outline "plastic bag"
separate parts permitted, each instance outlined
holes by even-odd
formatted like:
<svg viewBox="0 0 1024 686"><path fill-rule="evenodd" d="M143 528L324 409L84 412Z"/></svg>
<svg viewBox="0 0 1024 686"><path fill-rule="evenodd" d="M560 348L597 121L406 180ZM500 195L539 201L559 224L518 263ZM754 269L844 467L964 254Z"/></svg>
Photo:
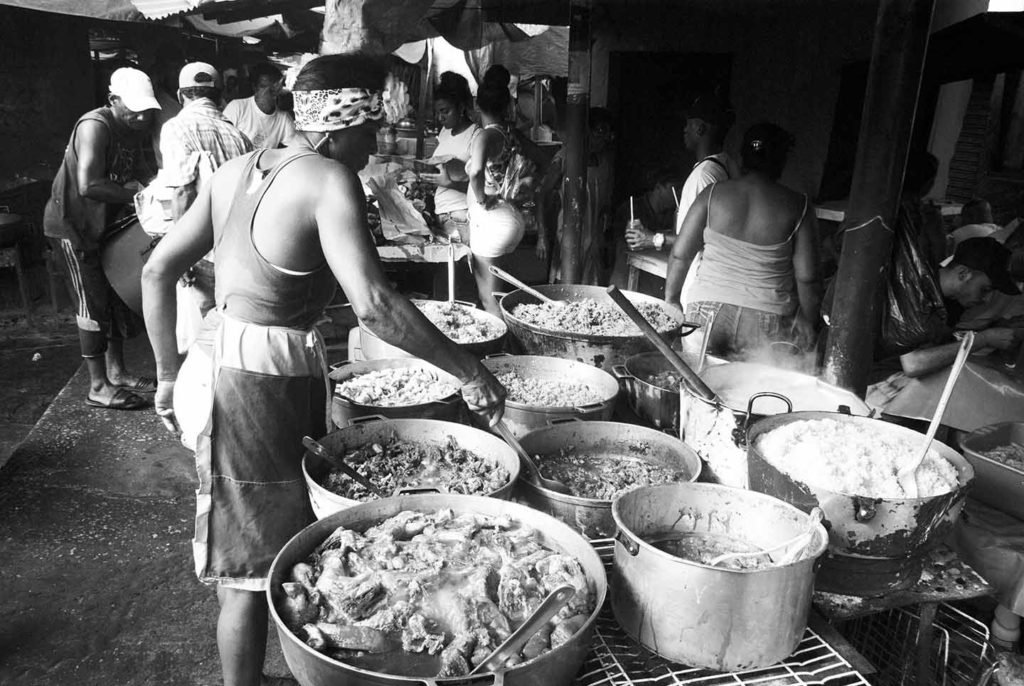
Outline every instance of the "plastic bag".
<svg viewBox="0 0 1024 686"><path fill-rule="evenodd" d="M882 309L882 324L879 344L884 355L899 355L926 345L937 344L949 335L950 329L946 323L946 313L937 275L933 267L926 262L917 244L915 228L901 223L895 233L893 255L888 269L885 296Z"/></svg>
<svg viewBox="0 0 1024 686"><path fill-rule="evenodd" d="M379 212L381 232L386 240L394 241L408 235L430 236L430 231L422 213L405 195L399 187L394 175L389 174L383 177L371 177L366 180L366 185L376 199Z"/></svg>
<svg viewBox="0 0 1024 686"><path fill-rule="evenodd" d="M524 155L521 149L514 141L510 141L511 150L508 164L499 189L499 194L502 199L520 210L528 210L534 206L534 178L537 173L536 165Z"/></svg>

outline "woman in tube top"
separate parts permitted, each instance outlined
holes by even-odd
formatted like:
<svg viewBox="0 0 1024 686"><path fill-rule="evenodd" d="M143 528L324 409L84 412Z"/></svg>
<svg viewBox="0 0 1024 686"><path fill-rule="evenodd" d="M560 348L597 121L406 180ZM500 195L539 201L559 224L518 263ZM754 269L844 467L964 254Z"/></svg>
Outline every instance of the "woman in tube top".
<svg viewBox="0 0 1024 686"><path fill-rule="evenodd" d="M816 220L807 196L778 183L793 141L792 135L772 123L762 122L748 129L742 142L740 178L710 185L700 194L685 217L679 237L672 250L666 282L665 298L668 303L685 307L688 317L710 322L708 353L734 359L744 358L777 342L790 343L806 351L813 346L819 320L821 282L818 271L818 242ZM680 290L694 256L703 249L704 257L687 304L680 303Z"/></svg>

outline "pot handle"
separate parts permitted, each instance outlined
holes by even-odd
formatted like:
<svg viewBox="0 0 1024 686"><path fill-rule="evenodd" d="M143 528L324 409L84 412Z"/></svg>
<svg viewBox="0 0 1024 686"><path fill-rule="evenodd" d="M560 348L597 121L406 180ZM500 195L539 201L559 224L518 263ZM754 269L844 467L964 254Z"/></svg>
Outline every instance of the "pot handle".
<svg viewBox="0 0 1024 686"><path fill-rule="evenodd" d="M877 507L875 499L853 496L854 512L854 517L857 522L868 522L874 519L877 513Z"/></svg>
<svg viewBox="0 0 1024 686"><path fill-rule="evenodd" d="M629 381L635 378L627 369L625 365L621 364L617 364L612 367L613 376L620 380Z"/></svg>
<svg viewBox="0 0 1024 686"><path fill-rule="evenodd" d="M349 421L349 425L353 425L372 422L377 421L384 421L387 419L385 416L378 414L374 414L370 415L367 415L350 419Z"/></svg>
<svg viewBox="0 0 1024 686"><path fill-rule="evenodd" d="M335 371L344 366L352 363L352 360L344 360L346 361L337 362L329 365L329 368L331 371Z"/></svg>
<svg viewBox="0 0 1024 686"><path fill-rule="evenodd" d="M554 426L571 422L581 422L580 418L572 417L560 417L547 420L547 424L550 426Z"/></svg>
<svg viewBox="0 0 1024 686"><path fill-rule="evenodd" d="M606 404L602 402L595 402L584 405L578 406L574 408L577 413L581 414L585 414L602 408Z"/></svg>
<svg viewBox="0 0 1024 686"><path fill-rule="evenodd" d="M748 401L746 413L742 426L737 425L733 431L732 439L737 446L743 448L746 444L754 405L757 400L763 397L772 397L783 401L787 407L787 413L791 413L793 408L792 403L786 396L774 392L767 391L755 393L749 397Z"/></svg>
<svg viewBox="0 0 1024 686"><path fill-rule="evenodd" d="M498 352L485 355L483 359L490 359L506 357L511 357L511 354L507 352Z"/></svg>
<svg viewBox="0 0 1024 686"><path fill-rule="evenodd" d="M504 682L505 670L495 672L485 673L471 676L467 675L461 678L446 678L443 683L443 686L503 686ZM420 677L416 683L426 686L441 686L436 679Z"/></svg>
<svg viewBox="0 0 1024 686"><path fill-rule="evenodd" d="M637 556L640 549L639 544L630 537L622 530L618 529L614 537L615 541L621 544L631 556Z"/></svg>
<svg viewBox="0 0 1024 686"><path fill-rule="evenodd" d="M493 290L492 295L500 305L501 301L509 294L508 292L494 291Z"/></svg>
<svg viewBox="0 0 1024 686"><path fill-rule="evenodd" d="M394 496L428 494L446 494L449 492L438 485L416 485L397 488L392 495Z"/></svg>

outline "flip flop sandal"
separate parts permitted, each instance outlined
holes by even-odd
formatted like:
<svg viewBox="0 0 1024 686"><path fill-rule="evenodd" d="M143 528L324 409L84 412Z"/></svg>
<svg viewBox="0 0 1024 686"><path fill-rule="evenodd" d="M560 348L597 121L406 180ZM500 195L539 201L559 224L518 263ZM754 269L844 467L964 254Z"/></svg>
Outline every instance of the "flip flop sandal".
<svg viewBox="0 0 1024 686"><path fill-rule="evenodd" d="M147 377L139 377L134 383L128 384L117 384L118 388L137 393L151 393L156 391L157 387L157 380Z"/></svg>
<svg viewBox="0 0 1024 686"><path fill-rule="evenodd" d="M123 388L118 388L110 399L110 401L106 403L89 398L86 399L85 404L91 407L104 409L125 410L137 410L148 406L148 402L140 396Z"/></svg>

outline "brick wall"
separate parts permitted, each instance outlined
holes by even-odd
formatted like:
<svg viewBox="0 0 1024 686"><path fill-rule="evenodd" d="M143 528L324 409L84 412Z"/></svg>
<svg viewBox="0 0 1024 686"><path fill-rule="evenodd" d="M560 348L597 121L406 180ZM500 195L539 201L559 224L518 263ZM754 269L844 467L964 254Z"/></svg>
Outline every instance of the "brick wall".
<svg viewBox="0 0 1024 686"><path fill-rule="evenodd" d="M0 151L0 181L6 180L36 164L47 164L55 170L58 166L72 126L77 117L92 107L92 72L86 23L77 18L4 6L0 6Z"/></svg>

